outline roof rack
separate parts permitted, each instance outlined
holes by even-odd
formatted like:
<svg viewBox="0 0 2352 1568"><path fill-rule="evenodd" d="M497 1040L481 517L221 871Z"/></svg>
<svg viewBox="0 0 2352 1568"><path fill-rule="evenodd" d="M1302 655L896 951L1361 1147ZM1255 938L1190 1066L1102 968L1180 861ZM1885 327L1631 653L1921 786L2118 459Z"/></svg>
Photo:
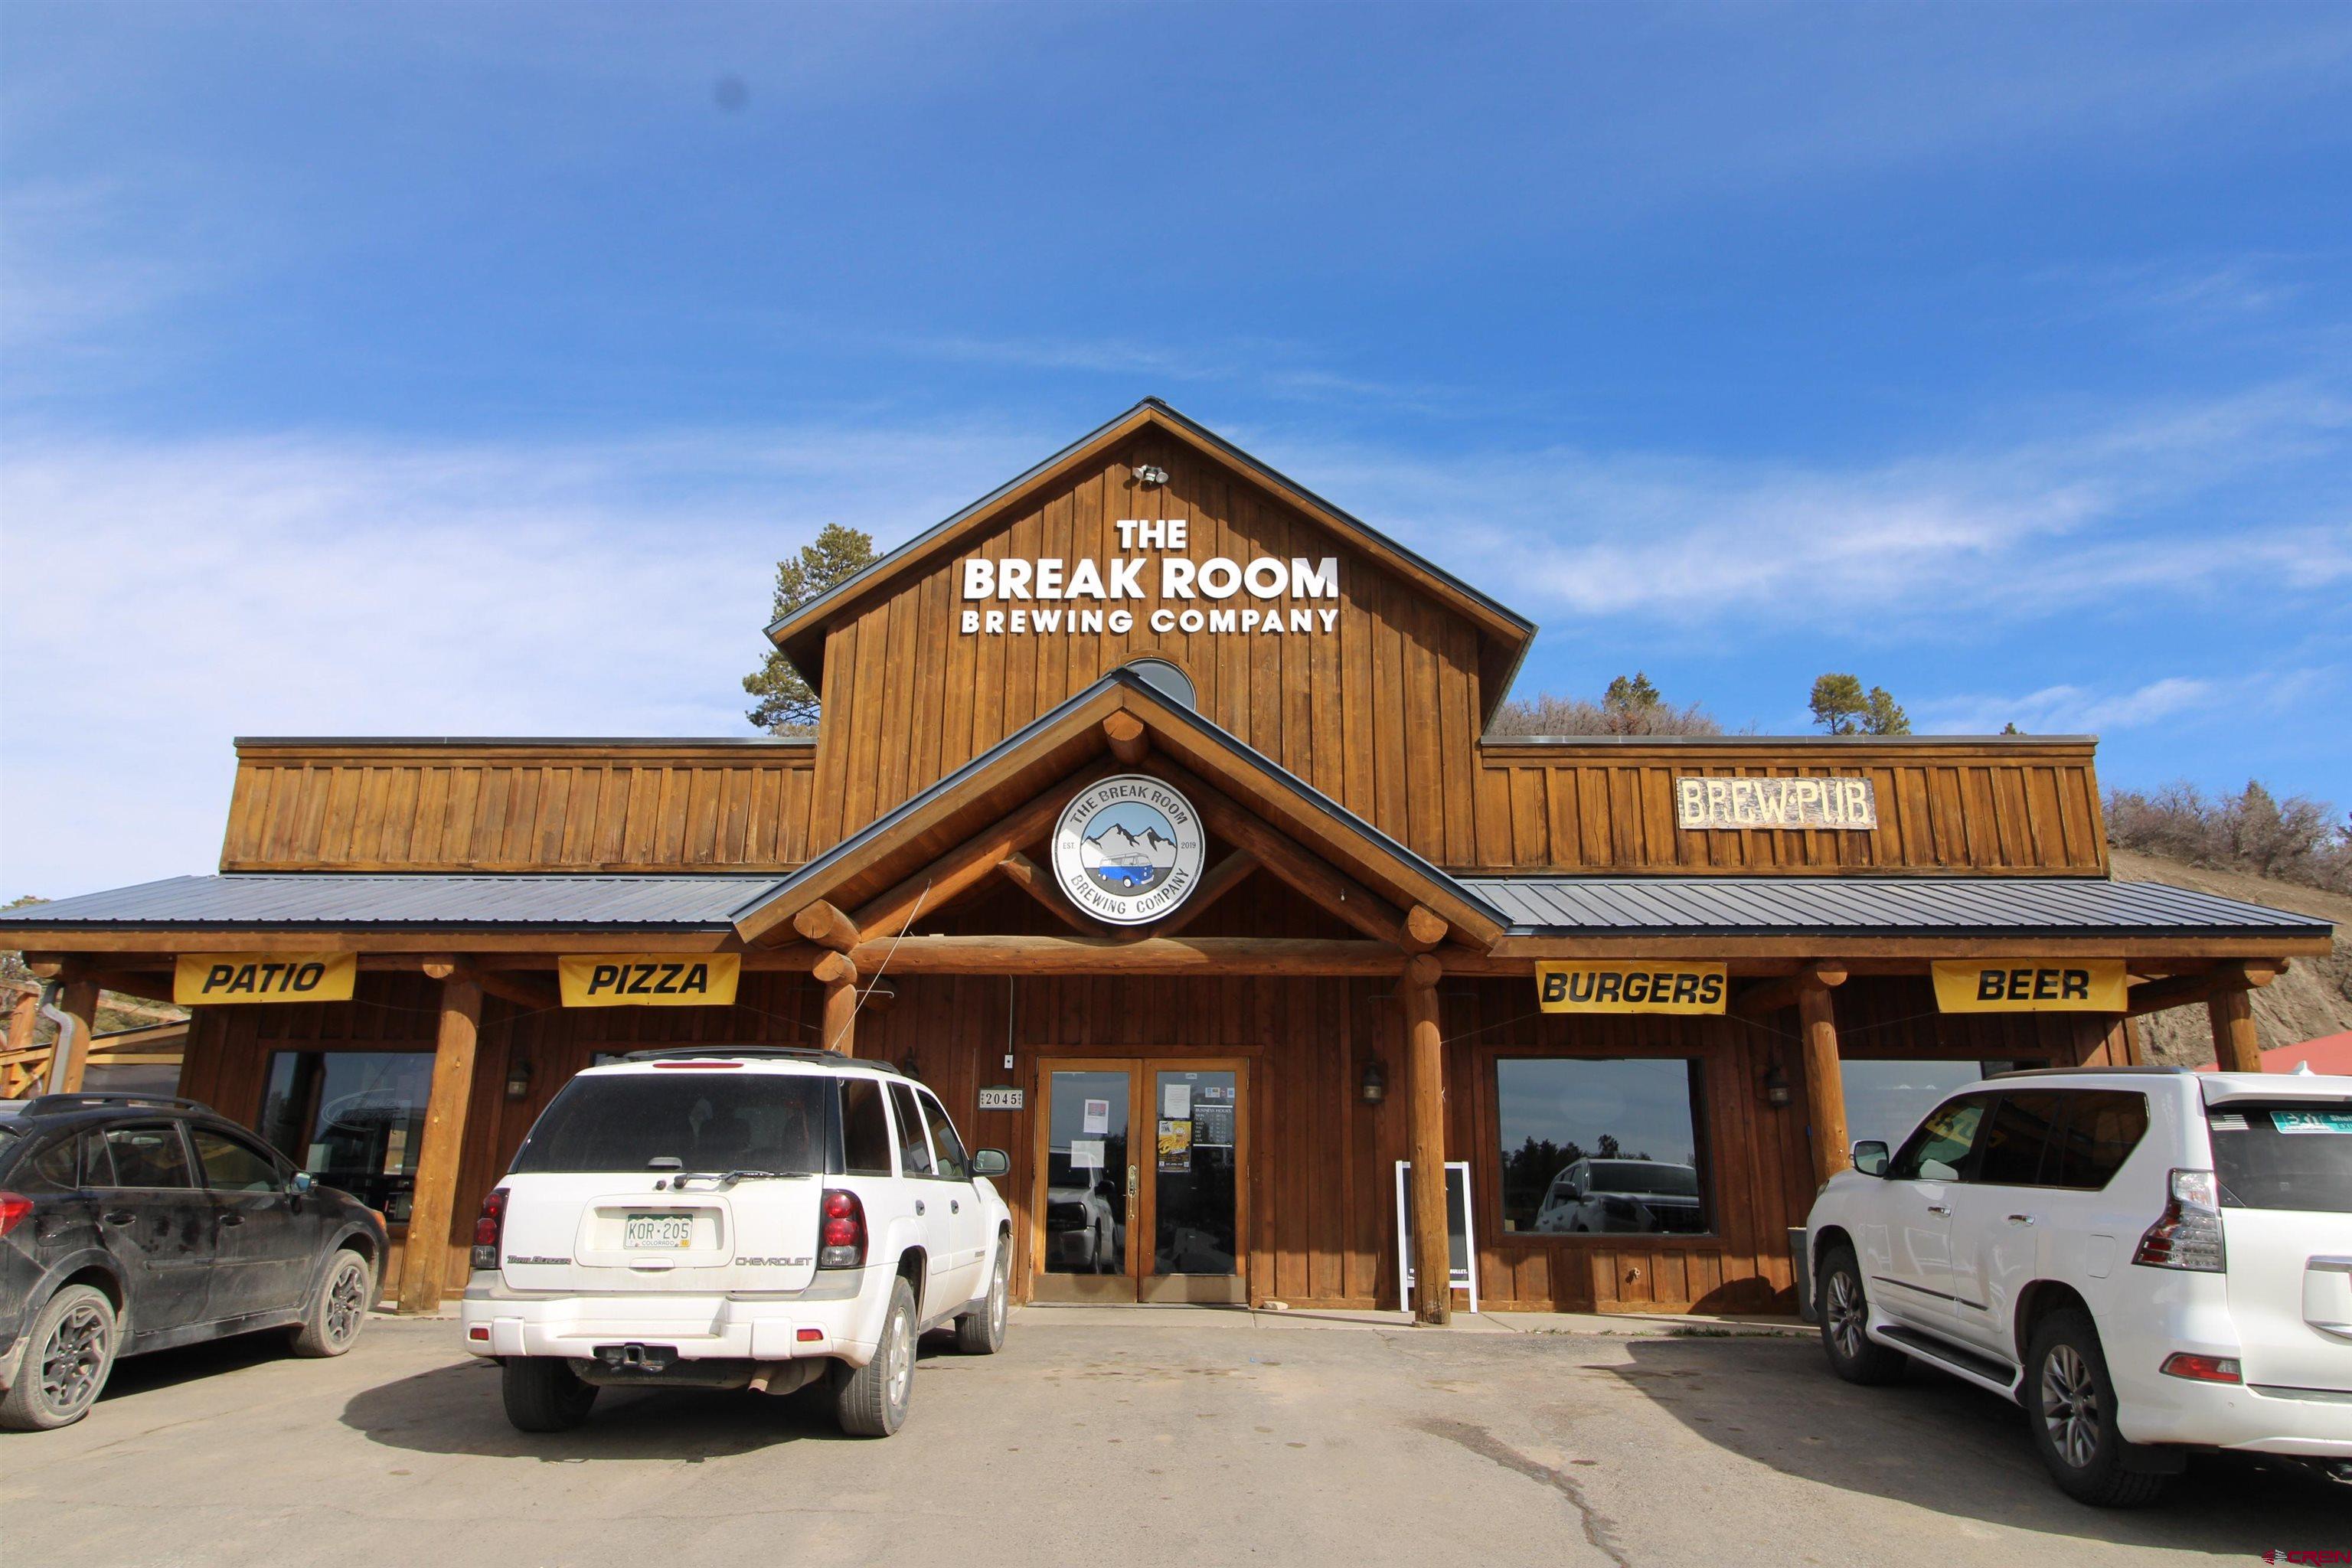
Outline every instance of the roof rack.
<svg viewBox="0 0 2352 1568"><path fill-rule="evenodd" d="M50 1114L70 1110L127 1106L193 1110L212 1115L214 1108L197 1100L171 1095L129 1092L78 1091L41 1094L26 1101L21 1115Z"/></svg>
<svg viewBox="0 0 2352 1568"><path fill-rule="evenodd" d="M642 1049L623 1054L621 1060L627 1062L692 1059L783 1059L852 1064L897 1074L901 1070L889 1062L877 1058L856 1058L815 1047L784 1046L731 1046L724 1047L670 1047Z"/></svg>
<svg viewBox="0 0 2352 1568"><path fill-rule="evenodd" d="M2150 1076L2176 1076L2191 1073L2192 1069L2184 1067L2147 1065L2103 1066L2084 1065L2080 1066L2011 1069L1990 1075L1986 1081L2020 1078L2045 1077L2072 1077L2090 1074Z"/></svg>

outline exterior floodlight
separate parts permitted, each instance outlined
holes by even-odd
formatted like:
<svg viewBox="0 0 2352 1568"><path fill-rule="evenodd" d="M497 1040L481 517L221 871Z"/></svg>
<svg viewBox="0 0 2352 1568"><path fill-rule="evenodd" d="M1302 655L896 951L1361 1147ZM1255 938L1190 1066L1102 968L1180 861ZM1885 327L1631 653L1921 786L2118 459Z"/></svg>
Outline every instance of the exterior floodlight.
<svg viewBox="0 0 2352 1568"><path fill-rule="evenodd" d="M1166 470L1154 465L1147 464L1138 468L1136 474L1138 480L1144 485L1156 487L1167 483L1170 476Z"/></svg>

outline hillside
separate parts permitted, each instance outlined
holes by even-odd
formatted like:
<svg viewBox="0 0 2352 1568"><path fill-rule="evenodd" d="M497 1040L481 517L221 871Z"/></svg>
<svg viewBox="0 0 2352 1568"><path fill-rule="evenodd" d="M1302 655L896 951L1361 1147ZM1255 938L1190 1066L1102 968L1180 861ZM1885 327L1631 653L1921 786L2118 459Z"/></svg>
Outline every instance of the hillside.
<svg viewBox="0 0 2352 1568"><path fill-rule="evenodd" d="M2154 881L2308 914L2336 922L2336 935L2332 954L2325 960L2300 960L2269 986L2252 993L2263 1047L2270 1048L2352 1028L2352 897L2237 872L2205 868L2116 848L2111 854L2117 879ZM2136 1021L2143 1032L2140 1047L2150 1062L2194 1066L2214 1058L2206 1010L2197 1006L2174 1009Z"/></svg>

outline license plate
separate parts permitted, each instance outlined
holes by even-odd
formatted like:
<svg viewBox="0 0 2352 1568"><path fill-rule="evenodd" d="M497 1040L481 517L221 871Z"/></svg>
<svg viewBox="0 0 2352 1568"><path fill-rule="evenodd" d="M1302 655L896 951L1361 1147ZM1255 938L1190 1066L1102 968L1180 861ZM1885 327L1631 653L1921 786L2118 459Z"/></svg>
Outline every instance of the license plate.
<svg viewBox="0 0 2352 1568"><path fill-rule="evenodd" d="M678 1250L691 1246L693 1219L689 1214L632 1213L625 1220L624 1249Z"/></svg>

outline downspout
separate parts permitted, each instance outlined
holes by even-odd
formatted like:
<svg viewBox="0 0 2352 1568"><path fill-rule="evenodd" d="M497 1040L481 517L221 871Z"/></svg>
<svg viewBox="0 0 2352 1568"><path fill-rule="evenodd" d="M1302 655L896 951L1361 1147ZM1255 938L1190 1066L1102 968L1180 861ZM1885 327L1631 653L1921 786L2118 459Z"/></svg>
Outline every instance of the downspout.
<svg viewBox="0 0 2352 1568"><path fill-rule="evenodd" d="M55 998L61 983L55 978L43 982L37 1011L57 1023L58 1032L54 1046L46 1092L54 1093L62 1092L64 1076L68 1063L73 1032L79 1025L73 1017L55 1005Z"/></svg>

